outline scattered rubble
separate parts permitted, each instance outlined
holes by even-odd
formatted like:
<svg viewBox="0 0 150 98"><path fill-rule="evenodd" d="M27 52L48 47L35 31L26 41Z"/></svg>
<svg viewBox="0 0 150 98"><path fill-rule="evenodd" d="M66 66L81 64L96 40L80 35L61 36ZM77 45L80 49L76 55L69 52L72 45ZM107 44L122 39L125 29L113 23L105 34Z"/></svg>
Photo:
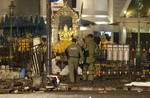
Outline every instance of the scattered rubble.
<svg viewBox="0 0 150 98"><path fill-rule="evenodd" d="M33 77L27 78L29 77L21 78L19 77L21 76L20 73L14 72L8 72L4 71L6 72L1 71L0 74L1 78L0 76L0 93L13 93L18 94L16 93L21 93L29 91L31 92L42 91L52 90L58 87L58 86L60 82L60 81L57 76L39 76Z"/></svg>

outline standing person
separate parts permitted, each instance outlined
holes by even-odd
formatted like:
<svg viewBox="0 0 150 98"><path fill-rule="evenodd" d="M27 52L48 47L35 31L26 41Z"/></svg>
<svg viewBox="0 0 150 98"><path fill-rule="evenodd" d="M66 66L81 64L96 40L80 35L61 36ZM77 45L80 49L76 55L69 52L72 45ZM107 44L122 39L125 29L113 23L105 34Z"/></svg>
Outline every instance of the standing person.
<svg viewBox="0 0 150 98"><path fill-rule="evenodd" d="M82 80L85 81L87 80L91 83L93 83L95 70L95 53L98 53L98 47L96 43L94 42L94 38L92 34L89 34L85 40L86 44L85 50L86 54L86 62L83 67L83 70L82 75L83 73L82 78ZM88 74L87 76L87 72L89 72Z"/></svg>
<svg viewBox="0 0 150 98"><path fill-rule="evenodd" d="M75 83L76 81L77 75L77 71L79 63L79 60L83 61L84 59L84 58L81 47L80 45L76 44L76 39L74 38L72 38L72 44L68 46L66 50L69 57L68 61L69 67L68 65L69 69L69 75L70 81L71 83Z"/></svg>
<svg viewBox="0 0 150 98"><path fill-rule="evenodd" d="M2 34L0 34L0 45L4 45L5 40Z"/></svg>

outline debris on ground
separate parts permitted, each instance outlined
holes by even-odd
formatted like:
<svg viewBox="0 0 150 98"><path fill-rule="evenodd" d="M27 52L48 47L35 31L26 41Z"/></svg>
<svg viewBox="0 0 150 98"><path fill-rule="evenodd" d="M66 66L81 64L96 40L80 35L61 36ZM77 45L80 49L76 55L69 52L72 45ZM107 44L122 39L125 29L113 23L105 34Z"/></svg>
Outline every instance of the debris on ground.
<svg viewBox="0 0 150 98"><path fill-rule="evenodd" d="M150 87L150 81L148 82L132 82L124 85L127 86L139 86L146 87Z"/></svg>
<svg viewBox="0 0 150 98"><path fill-rule="evenodd" d="M13 79L0 79L0 93L17 93L31 91L29 92L41 91L54 90L52 89L58 88L58 86L60 82L59 78L56 76L52 75L52 76L50 75L48 76L39 76L27 78L28 77L23 78Z"/></svg>

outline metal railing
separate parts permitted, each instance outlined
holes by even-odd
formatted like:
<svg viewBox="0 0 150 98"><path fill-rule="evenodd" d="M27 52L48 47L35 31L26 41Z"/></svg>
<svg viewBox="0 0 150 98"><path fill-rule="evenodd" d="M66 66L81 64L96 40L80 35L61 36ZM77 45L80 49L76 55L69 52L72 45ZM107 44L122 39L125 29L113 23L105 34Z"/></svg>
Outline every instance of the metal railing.
<svg viewBox="0 0 150 98"><path fill-rule="evenodd" d="M20 44L17 40L16 42L13 42L13 54L11 58L9 55L9 43L6 42L5 44L0 46L0 68L1 68L0 70L22 70L24 68L28 71L33 71L31 72L35 74L36 75L41 75L45 73L43 73L44 69L43 67L45 60L44 62L45 58L45 52L43 48L46 47L40 44L35 46L34 47L32 43L30 44L25 43L27 42L20 42ZM10 63L10 58L13 61L11 62Z"/></svg>

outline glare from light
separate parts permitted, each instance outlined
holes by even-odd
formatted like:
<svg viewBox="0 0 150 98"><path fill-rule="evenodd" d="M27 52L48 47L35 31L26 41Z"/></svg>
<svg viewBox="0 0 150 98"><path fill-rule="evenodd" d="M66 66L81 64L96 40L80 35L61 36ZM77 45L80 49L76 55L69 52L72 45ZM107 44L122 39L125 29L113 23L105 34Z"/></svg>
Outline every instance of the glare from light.
<svg viewBox="0 0 150 98"><path fill-rule="evenodd" d="M81 26L80 29L81 31L86 30L88 30L90 28Z"/></svg>
<svg viewBox="0 0 150 98"><path fill-rule="evenodd" d="M47 24L47 21L45 21L45 24Z"/></svg>
<svg viewBox="0 0 150 98"><path fill-rule="evenodd" d="M108 15L95 15L96 18L108 18Z"/></svg>
<svg viewBox="0 0 150 98"><path fill-rule="evenodd" d="M82 15L82 17L91 17L93 15Z"/></svg>
<svg viewBox="0 0 150 98"><path fill-rule="evenodd" d="M124 11L124 14L126 14L126 11Z"/></svg>
<svg viewBox="0 0 150 98"><path fill-rule="evenodd" d="M106 15L83 15L81 16L85 18L88 17L93 17L94 16L96 18L108 18L110 16Z"/></svg>
<svg viewBox="0 0 150 98"><path fill-rule="evenodd" d="M126 28L124 27L123 29L123 33L126 33Z"/></svg>
<svg viewBox="0 0 150 98"><path fill-rule="evenodd" d="M104 22L100 21L101 22L94 22L97 24L109 24L109 22L105 22L104 20Z"/></svg>
<svg viewBox="0 0 150 98"><path fill-rule="evenodd" d="M105 34L109 34L107 35L111 36L112 32L105 32Z"/></svg>

